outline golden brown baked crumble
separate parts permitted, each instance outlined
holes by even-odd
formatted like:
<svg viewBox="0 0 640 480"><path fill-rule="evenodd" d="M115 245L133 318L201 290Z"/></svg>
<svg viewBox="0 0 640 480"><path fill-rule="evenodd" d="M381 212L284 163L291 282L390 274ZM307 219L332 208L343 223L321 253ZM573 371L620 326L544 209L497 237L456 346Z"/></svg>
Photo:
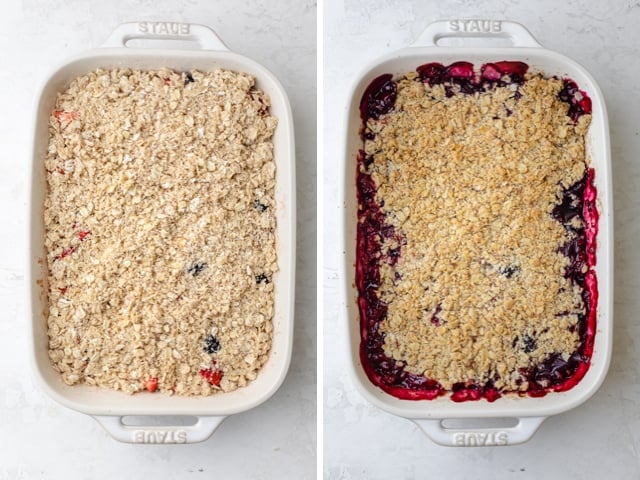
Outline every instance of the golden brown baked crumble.
<svg viewBox="0 0 640 480"><path fill-rule="evenodd" d="M398 236L382 239L379 297L389 308L378 329L384 336L384 354L405 365L404 370L436 380L447 390L457 383L492 381L499 390L526 391L528 386L519 373L559 351L566 361L580 342L576 324L585 310L580 288L564 275L569 260L559 249L569 238L566 229L550 215L565 190L584 177L587 166L584 140L591 116L583 114L575 124L567 115L568 105L557 98L563 81L529 73L516 98L513 84L467 95L447 95L444 86L416 81L417 74L411 72L398 81L394 110L386 114L367 118L364 152L373 162L366 169L377 186L376 201ZM396 262L385 261L383 257L400 246L402 252ZM574 218L575 227L581 227L581 220Z"/></svg>

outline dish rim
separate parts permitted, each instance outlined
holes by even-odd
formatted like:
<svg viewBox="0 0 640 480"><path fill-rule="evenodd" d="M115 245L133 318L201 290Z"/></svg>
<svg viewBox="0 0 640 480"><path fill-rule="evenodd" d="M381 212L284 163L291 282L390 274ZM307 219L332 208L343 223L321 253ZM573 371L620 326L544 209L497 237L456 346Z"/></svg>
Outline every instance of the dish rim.
<svg viewBox="0 0 640 480"><path fill-rule="evenodd" d="M355 79L346 102L343 166L340 171L343 176L342 185L343 232L341 245L343 253L342 272L344 280L343 299L347 312L346 324L349 342L347 364L352 378L361 394L379 408L402 417L417 419L432 418L462 418L547 416L570 410L590 398L604 381L610 362L611 354L613 319L613 208L611 181L610 143L606 108L601 90L591 75L578 63L559 53L540 47L465 47L411 46L387 54L369 63ZM552 74L563 74L575 80L581 88L589 93L593 103L593 122L588 134L588 152L592 165L596 171L596 182L600 215L598 241L598 260L596 268L600 293L594 351L588 372L576 386L565 392L552 392L539 398L504 395L493 403L482 400L457 403L450 400L449 394L432 400L403 400L386 393L368 380L359 358L360 333L355 284L355 264L351 261L355 255L354 205L355 199L355 145L361 141L357 132L361 124L358 108L361 96L369 82L382 73L391 73L395 77L426 63L438 61L445 64L457 61L468 61L479 67L481 63L501 60L524 61L536 72L540 63L551 62L564 71Z"/></svg>
<svg viewBox="0 0 640 480"><path fill-rule="evenodd" d="M120 47L102 47L93 49L62 62L45 77L34 98L35 117L32 128L31 163L28 173L27 219L27 309L29 336L29 359L38 385L54 400L77 411L92 415L181 415L206 416L235 414L256 407L271 397L283 383L290 365L293 342L296 234L295 217L295 157L293 119L289 100L280 82L268 69L248 57L226 50L192 50ZM273 341L269 359L253 382L234 391L203 397L171 396L164 394L141 392L134 395L86 385L67 386L53 368L41 340L47 336L46 315L46 262L33 246L38 244L35 225L41 220L43 189L47 186L43 175L42 150L38 143L48 120L52 99L48 96L79 75L100 68L124 67L149 69L166 67L176 69L202 69L206 63L211 68L219 67L249 73L256 77L256 85L268 93L272 102L272 112L279 122L274 135L274 156L276 163L276 191L277 213L276 242L279 270L274 276L276 303L274 315ZM48 143L48 137L40 142Z"/></svg>

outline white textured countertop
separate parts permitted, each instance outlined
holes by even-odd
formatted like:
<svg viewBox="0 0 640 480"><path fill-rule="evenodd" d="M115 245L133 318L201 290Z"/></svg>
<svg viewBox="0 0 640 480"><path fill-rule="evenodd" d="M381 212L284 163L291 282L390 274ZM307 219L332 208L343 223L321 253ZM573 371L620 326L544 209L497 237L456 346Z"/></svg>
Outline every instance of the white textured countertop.
<svg viewBox="0 0 640 480"><path fill-rule="evenodd" d="M640 212L640 63L638 59L640 3L627 1L556 1L516 2L504 0L438 2L373 0L329 0L325 1L324 119L324 276L324 465L325 479L403 479L426 478L470 479L640 479L640 368L639 322L640 298L635 289L640 286L640 250L637 245L638 219ZM609 373L601 389L582 406L546 420L530 442L521 446L462 449L441 447L431 442L414 423L373 407L358 393L344 367L347 358L344 331L345 313L339 294L343 279L339 278L340 252L336 246L340 225L338 172L343 138L343 112L351 82L367 63L382 55L411 44L429 23L436 20L473 17L517 20L526 25L542 45L578 61L591 72L604 92L610 118L615 208L615 319L613 355Z"/></svg>
<svg viewBox="0 0 640 480"><path fill-rule="evenodd" d="M280 0L276 1L122 0L88 2L81 0L18 0L4 2L0 23L0 50L2 57L0 97L3 113L0 117L0 203L0 307L0 480L31 479L186 479L191 478L264 479L315 479L316 424L315 343L316 277L315 273L316 109L316 7L314 1ZM35 90L52 68L73 55L101 45L113 28L124 21L155 20L202 23L214 28L230 49L258 61L274 72L288 92L295 122L298 189L298 248L295 335L292 364L284 384L270 400L251 411L229 417L207 442L194 445L154 446L120 444L107 435L93 419L56 404L34 385L27 359L24 266L25 201L28 189L26 176Z"/></svg>

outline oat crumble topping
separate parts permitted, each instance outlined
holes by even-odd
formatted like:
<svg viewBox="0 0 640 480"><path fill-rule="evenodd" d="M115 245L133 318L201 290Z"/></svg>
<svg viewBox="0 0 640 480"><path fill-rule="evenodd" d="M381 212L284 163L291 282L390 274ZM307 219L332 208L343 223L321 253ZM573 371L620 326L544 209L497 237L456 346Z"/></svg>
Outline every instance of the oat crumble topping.
<svg viewBox="0 0 640 480"><path fill-rule="evenodd" d="M256 88L252 76L227 70L179 72L167 69L148 71L119 68L95 71L77 78L59 96L49 121L50 144L45 163L48 185L45 214L49 293L49 356L67 384L83 383L134 393L144 389L182 395L205 395L236 390L255 378L271 351L274 303L272 277L277 270L275 247L275 168L272 139L278 120L269 114L269 96Z"/></svg>
<svg viewBox="0 0 640 480"><path fill-rule="evenodd" d="M422 81L414 71L395 81L397 91L378 95L395 95L393 110L385 111L376 104L377 113L368 116L363 133L365 161L360 164L360 172L369 176L376 187L375 200L392 234L379 233L379 285L363 287L375 289L385 312L379 326L384 354L408 373L436 380L447 391L460 384L492 385L499 391L526 392L529 386L523 372L555 355L567 361L580 345L579 319L585 315L584 289L565 274L571 263L561 248L572 240L572 231L585 230L584 220L575 215L565 226L554 217L554 208L563 201L563 193L584 178L588 168L585 151L585 137L591 118L589 114L568 118L569 105L558 98L564 81L528 73L521 84L506 83L481 91L460 93L463 86ZM582 275L589 268L582 264Z"/></svg>

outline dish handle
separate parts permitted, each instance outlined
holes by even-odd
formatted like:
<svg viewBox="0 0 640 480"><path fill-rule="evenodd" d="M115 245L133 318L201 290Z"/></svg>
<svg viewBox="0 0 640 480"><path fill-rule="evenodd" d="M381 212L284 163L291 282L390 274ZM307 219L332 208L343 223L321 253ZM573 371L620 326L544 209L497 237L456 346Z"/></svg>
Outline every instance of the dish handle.
<svg viewBox="0 0 640 480"><path fill-rule="evenodd" d="M191 41L197 43L204 50L228 51L229 49L212 29L204 25L188 23L168 22L128 22L119 25L111 34L101 47L126 47L127 42L134 39Z"/></svg>
<svg viewBox="0 0 640 480"><path fill-rule="evenodd" d="M479 19L453 19L444 21L437 21L430 24L427 27L414 43L413 46L437 46L437 42L443 38L489 38L493 37L508 38L512 41L514 47L525 47L538 48L542 47L530 32L521 24L517 22L505 20Z"/></svg>
<svg viewBox="0 0 640 480"><path fill-rule="evenodd" d="M184 426L139 426L125 425L120 416L93 416L101 425L114 439L124 443L153 444L186 444L202 442L208 439L219 426L226 417L224 416L211 416L197 417L198 419L194 425Z"/></svg>
<svg viewBox="0 0 640 480"><path fill-rule="evenodd" d="M473 447L482 446L501 446L521 444L529 440L537 430L546 417L519 417L516 426L501 428L447 428L443 426L442 419L412 419L422 429L429 438L439 445L448 446Z"/></svg>

